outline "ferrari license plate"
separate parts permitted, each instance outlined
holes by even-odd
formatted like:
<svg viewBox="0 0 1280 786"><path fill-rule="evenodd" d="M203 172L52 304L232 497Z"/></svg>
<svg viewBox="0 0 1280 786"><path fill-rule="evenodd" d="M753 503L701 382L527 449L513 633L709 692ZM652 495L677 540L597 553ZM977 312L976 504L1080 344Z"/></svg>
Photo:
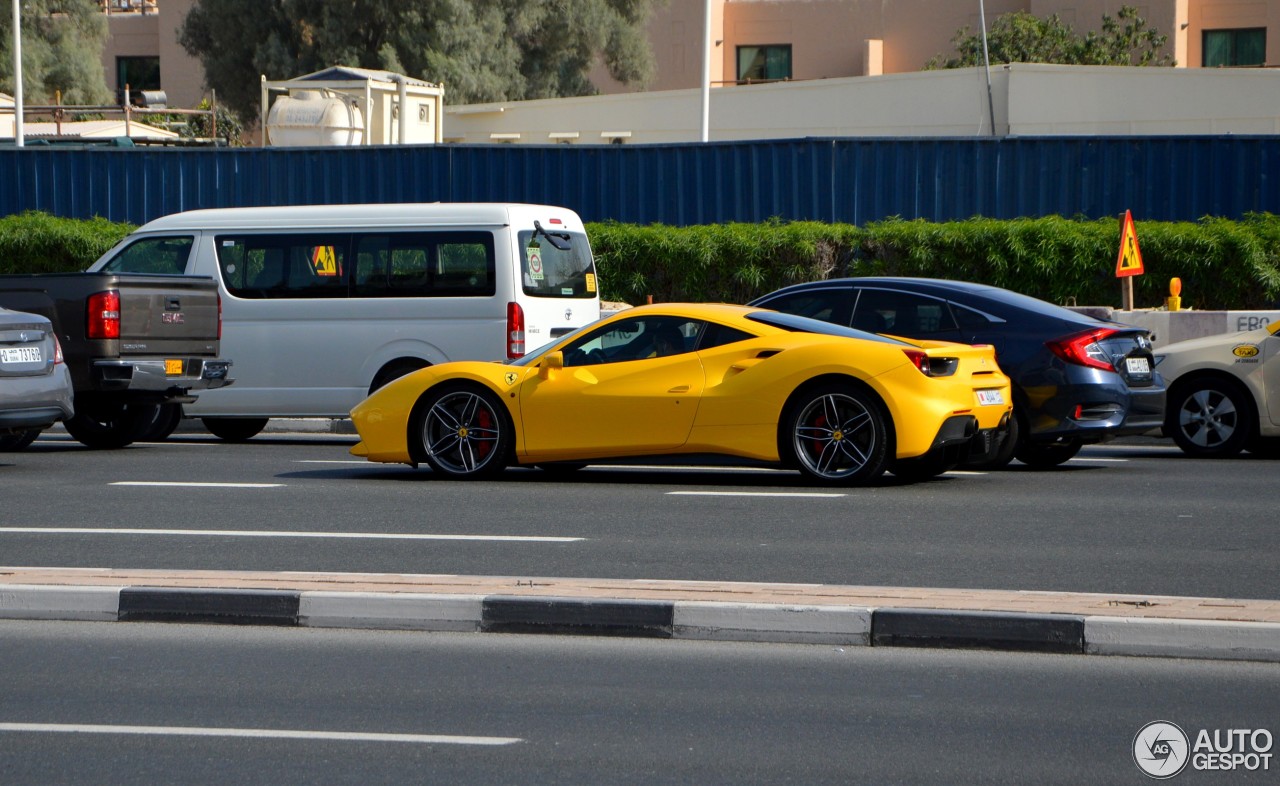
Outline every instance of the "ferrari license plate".
<svg viewBox="0 0 1280 786"><path fill-rule="evenodd" d="M1131 374L1150 374L1150 366L1147 358L1144 357L1126 358L1126 363L1127 371Z"/></svg>
<svg viewBox="0 0 1280 786"><path fill-rule="evenodd" d="M991 405L1002 405L1005 403L1002 390L996 389L979 389L977 393L979 404L984 406Z"/></svg>
<svg viewBox="0 0 1280 786"><path fill-rule="evenodd" d="M9 363L17 363L42 362L42 355L40 347L18 347L0 349L0 362Z"/></svg>
<svg viewBox="0 0 1280 786"><path fill-rule="evenodd" d="M180 376L183 372L183 361L180 359L165 359L165 372L167 376Z"/></svg>

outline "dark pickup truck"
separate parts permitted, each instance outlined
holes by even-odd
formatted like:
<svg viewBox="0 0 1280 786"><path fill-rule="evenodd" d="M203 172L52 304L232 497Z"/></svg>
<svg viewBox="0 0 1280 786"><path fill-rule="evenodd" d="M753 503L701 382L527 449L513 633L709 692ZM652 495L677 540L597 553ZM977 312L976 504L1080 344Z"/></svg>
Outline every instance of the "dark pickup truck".
<svg viewBox="0 0 1280 786"><path fill-rule="evenodd" d="M179 409L165 405L194 402L194 392L231 385L230 361L218 359L221 328L221 305L216 283L209 277L179 275L96 273L79 273L0 275L0 306L45 316L53 322L73 384L75 414L64 423L69 434L90 448L120 448L146 436L164 411Z"/></svg>

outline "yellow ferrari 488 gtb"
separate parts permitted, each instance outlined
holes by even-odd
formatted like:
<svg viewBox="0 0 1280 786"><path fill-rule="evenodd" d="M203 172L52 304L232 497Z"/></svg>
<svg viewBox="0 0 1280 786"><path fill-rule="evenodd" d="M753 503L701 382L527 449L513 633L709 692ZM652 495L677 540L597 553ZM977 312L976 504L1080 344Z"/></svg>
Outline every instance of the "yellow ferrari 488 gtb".
<svg viewBox="0 0 1280 786"><path fill-rule="evenodd" d="M699 454L747 459L795 468L816 481L829 484L866 484L888 469L901 477L927 478L956 464L975 440L1000 439L1011 409L1010 381L997 367L993 347L895 339L760 308L717 304L663 304L627 309L573 332L510 364L464 360L417 370L378 389L350 412L361 440L350 452L377 462L427 464L445 478L489 477L510 464L571 467L606 459Z"/></svg>

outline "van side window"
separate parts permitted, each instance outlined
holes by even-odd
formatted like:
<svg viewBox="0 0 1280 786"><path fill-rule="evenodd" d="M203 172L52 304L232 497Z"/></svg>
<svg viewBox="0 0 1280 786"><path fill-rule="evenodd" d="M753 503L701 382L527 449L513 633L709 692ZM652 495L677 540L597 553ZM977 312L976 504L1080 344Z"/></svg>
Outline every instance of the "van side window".
<svg viewBox="0 0 1280 786"><path fill-rule="evenodd" d="M356 265L353 297L435 297L490 296L496 293L496 272L493 235L487 232L433 232L357 235L356 240Z"/></svg>
<svg viewBox="0 0 1280 786"><path fill-rule="evenodd" d="M346 297L348 289L346 259L349 239L346 235L246 235L237 237L219 236L215 240L220 272L228 291L237 297L257 299L296 299Z"/></svg>
<svg viewBox="0 0 1280 786"><path fill-rule="evenodd" d="M117 273L184 274L193 243L193 236L186 235L173 237L148 237L132 243L122 249L111 259L103 265L102 270Z"/></svg>

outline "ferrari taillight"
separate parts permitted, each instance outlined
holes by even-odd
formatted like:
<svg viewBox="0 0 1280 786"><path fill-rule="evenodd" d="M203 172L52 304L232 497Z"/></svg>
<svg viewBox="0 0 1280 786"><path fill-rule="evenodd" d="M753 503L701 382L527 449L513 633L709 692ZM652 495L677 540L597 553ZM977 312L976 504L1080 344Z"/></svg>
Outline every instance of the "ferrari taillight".
<svg viewBox="0 0 1280 786"><path fill-rule="evenodd" d="M912 364L923 374L927 376L931 376L930 364L928 355L923 351L911 349L906 349L904 353Z"/></svg>
<svg viewBox="0 0 1280 786"><path fill-rule="evenodd" d="M507 346L507 357L511 359L521 358L525 353L525 321L522 307L517 302L509 302L507 306L507 320L506 324Z"/></svg>
<svg viewBox="0 0 1280 786"><path fill-rule="evenodd" d="M115 290L109 290L91 295L88 299L86 326L86 334L88 339L117 339L120 335L120 299L119 292Z"/></svg>
<svg viewBox="0 0 1280 786"><path fill-rule="evenodd" d="M1059 339L1046 342L1046 346L1057 356L1066 362L1107 371L1115 371L1114 366L1108 353L1098 342L1116 333L1116 329L1106 328L1097 328L1069 335Z"/></svg>

